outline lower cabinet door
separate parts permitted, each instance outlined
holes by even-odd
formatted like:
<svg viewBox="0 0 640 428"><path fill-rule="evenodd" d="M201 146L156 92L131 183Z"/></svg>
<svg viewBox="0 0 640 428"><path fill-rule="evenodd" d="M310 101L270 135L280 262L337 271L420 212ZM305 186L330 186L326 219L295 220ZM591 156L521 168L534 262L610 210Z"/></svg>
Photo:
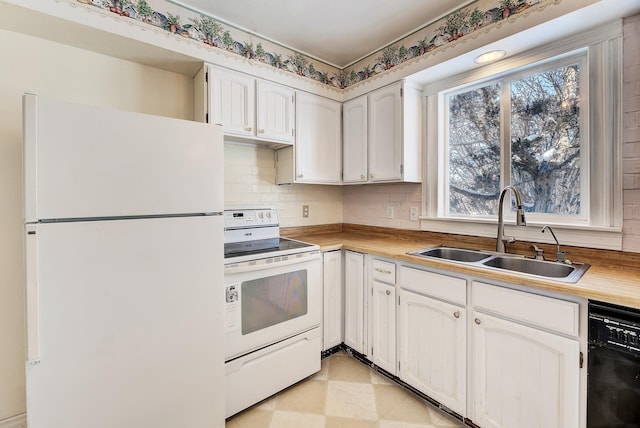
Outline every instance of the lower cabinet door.
<svg viewBox="0 0 640 428"><path fill-rule="evenodd" d="M372 292L370 326L371 331L370 358L374 364L396 376L396 312L395 287L376 281L372 281Z"/></svg>
<svg viewBox="0 0 640 428"><path fill-rule="evenodd" d="M342 265L342 249L323 253L323 274L324 292L323 297L324 301L323 320L323 350L327 350L343 343L343 318L342 314L343 310Z"/></svg>
<svg viewBox="0 0 640 428"><path fill-rule="evenodd" d="M399 378L462 416L466 416L466 318L464 308L401 289L400 295L399 320Z"/></svg>
<svg viewBox="0 0 640 428"><path fill-rule="evenodd" d="M344 258L344 312L345 316L344 321L344 343L356 351L365 354L364 331L364 316L365 310L364 303L365 299L364 278L364 255L360 253L349 251L345 251Z"/></svg>
<svg viewBox="0 0 640 428"><path fill-rule="evenodd" d="M477 312L473 312L473 321L473 412L472 419L475 424L484 428L496 427L513 428L575 428L579 427L579 345L578 341Z"/></svg>

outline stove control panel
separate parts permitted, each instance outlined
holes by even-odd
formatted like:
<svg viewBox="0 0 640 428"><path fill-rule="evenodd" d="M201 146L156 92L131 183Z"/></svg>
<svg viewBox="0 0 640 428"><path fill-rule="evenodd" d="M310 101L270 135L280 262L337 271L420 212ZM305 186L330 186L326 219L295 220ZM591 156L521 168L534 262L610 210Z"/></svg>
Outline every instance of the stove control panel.
<svg viewBox="0 0 640 428"><path fill-rule="evenodd" d="M276 209L270 208L258 208L254 209L239 209L225 210L225 229L233 229L259 227L270 226L277 226L279 225L277 212Z"/></svg>

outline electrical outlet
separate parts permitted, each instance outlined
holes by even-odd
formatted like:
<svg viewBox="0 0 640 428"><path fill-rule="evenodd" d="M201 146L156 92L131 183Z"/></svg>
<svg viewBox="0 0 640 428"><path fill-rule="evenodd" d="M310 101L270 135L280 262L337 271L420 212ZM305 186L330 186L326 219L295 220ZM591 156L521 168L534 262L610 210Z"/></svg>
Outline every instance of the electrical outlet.
<svg viewBox="0 0 640 428"><path fill-rule="evenodd" d="M309 216L309 205L303 205L302 208L302 214L303 218L308 218Z"/></svg>
<svg viewBox="0 0 640 428"><path fill-rule="evenodd" d="M392 219L394 216L394 210L393 206L387 206L386 209L386 216L388 219Z"/></svg>
<svg viewBox="0 0 640 428"><path fill-rule="evenodd" d="M410 220L413 221L417 221L418 219L418 208L416 207L411 207L410 210Z"/></svg>

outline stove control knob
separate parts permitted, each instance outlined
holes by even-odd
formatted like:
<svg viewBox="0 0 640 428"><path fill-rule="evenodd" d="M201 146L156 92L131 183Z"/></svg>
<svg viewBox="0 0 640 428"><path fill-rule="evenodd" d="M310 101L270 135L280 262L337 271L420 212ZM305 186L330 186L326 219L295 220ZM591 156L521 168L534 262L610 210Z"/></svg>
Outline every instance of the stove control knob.
<svg viewBox="0 0 640 428"><path fill-rule="evenodd" d="M263 212L259 212L258 215L258 216L261 220L264 216L264 213Z"/></svg>
<svg viewBox="0 0 640 428"><path fill-rule="evenodd" d="M266 217L269 218L271 218L271 212L269 211L266 212Z"/></svg>

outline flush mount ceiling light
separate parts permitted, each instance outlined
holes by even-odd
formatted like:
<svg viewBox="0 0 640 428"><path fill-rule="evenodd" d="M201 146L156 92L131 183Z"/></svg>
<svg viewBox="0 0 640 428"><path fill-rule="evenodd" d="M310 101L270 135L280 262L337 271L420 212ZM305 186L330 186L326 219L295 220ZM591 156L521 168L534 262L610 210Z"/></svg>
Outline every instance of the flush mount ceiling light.
<svg viewBox="0 0 640 428"><path fill-rule="evenodd" d="M504 50L495 50L493 51L486 52L482 54L475 58L474 62L478 64L484 64L492 62L502 58L507 54Z"/></svg>

